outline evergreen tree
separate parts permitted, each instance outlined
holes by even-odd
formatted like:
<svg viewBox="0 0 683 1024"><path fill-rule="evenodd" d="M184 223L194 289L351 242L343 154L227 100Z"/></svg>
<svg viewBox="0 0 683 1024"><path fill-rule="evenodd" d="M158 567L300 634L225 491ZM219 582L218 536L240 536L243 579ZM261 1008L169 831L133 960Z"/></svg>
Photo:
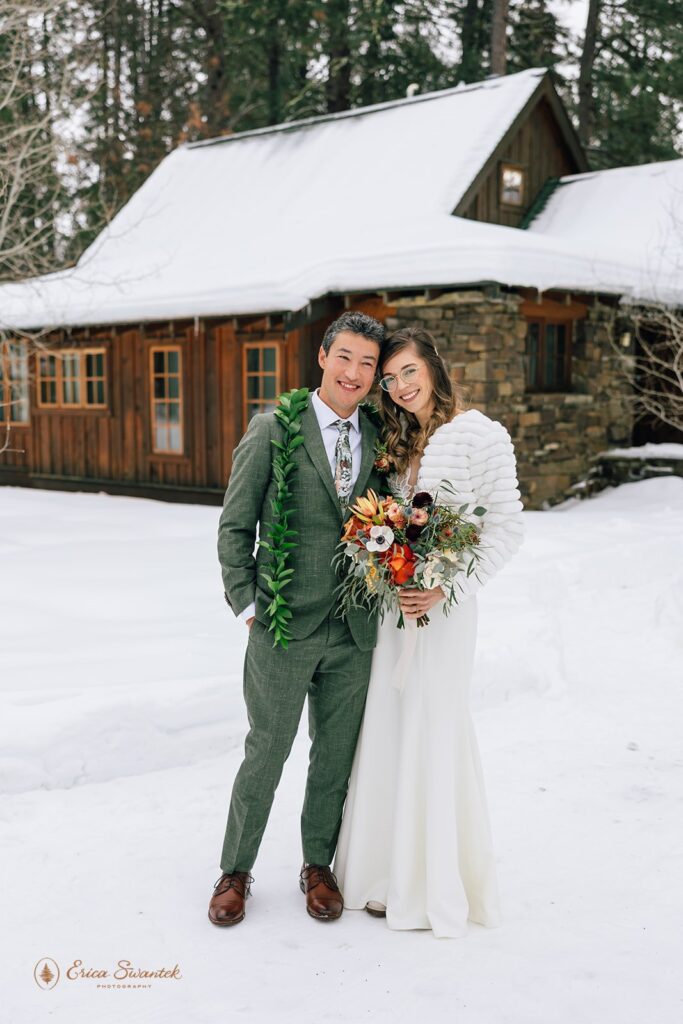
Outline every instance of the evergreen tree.
<svg viewBox="0 0 683 1024"><path fill-rule="evenodd" d="M225 21L224 37L225 43L224 58L230 103L230 114L227 130L240 131L322 113L326 110L323 76L314 70L320 62L321 38L325 33L325 10L317 0L254 0L250 3L223 0L221 7Z"/></svg>
<svg viewBox="0 0 683 1024"><path fill-rule="evenodd" d="M0 103L0 161L16 147L17 129L33 132L32 180L0 165L0 186L13 203L12 239L30 238L32 257L9 265L9 250L4 254L4 276L17 276L74 259L174 147L184 142L404 97L413 84L422 92L484 79L492 73L492 28L496 14L497 70L517 71L534 66L551 67L573 113L573 99L557 71L574 64L580 74L566 78L578 82L578 122L592 161L599 167L671 158L681 153L680 129L683 100L683 29L679 0L592 0L583 53L574 52L549 0L509 0L505 39L501 38L505 4L502 0L68 0L45 0L30 7L6 0L0 12L0 75L14 83L12 98ZM6 190L12 174L17 181L11 193ZM22 39L21 57L11 50Z"/></svg>
<svg viewBox="0 0 683 1024"><path fill-rule="evenodd" d="M567 57L568 33L561 25L556 15L545 0L511 0L509 16L510 31L508 65L508 73L536 67L554 68Z"/></svg>
<svg viewBox="0 0 683 1024"><path fill-rule="evenodd" d="M454 69L439 52L439 45L446 23L441 6L429 0L408 0L400 5L386 0L364 0L357 4L355 12L355 30L353 38L355 55L351 96L353 105L366 105L405 97L410 86L415 86L422 93L454 85Z"/></svg>
<svg viewBox="0 0 683 1024"><path fill-rule="evenodd" d="M606 2L600 22L594 71L595 121L589 145L592 162L601 167L627 165L674 158L683 152L679 127L683 108L683 23L678 0L623 0L619 3Z"/></svg>

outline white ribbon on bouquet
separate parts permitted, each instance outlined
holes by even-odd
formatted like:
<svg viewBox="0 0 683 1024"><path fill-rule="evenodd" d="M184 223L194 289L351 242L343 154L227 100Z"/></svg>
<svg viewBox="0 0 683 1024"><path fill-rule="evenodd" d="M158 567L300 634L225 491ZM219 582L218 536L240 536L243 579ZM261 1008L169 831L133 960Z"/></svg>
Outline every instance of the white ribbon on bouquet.
<svg viewBox="0 0 683 1024"><path fill-rule="evenodd" d="M400 641L399 656L394 666L393 675L393 685L399 692L403 692L413 663L416 648L418 627L416 618L404 618L404 629L397 631L402 634Z"/></svg>

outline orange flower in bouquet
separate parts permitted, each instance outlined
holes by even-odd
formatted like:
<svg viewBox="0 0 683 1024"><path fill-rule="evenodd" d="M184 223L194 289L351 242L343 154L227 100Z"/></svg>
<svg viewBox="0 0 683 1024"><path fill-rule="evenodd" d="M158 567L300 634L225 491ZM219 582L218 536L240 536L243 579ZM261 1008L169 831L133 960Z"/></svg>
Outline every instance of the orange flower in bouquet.
<svg viewBox="0 0 683 1024"><path fill-rule="evenodd" d="M415 570L416 558L413 552L407 544L394 544L391 549L382 556L382 560L386 563L390 570L393 583L397 586L405 585L413 576Z"/></svg>

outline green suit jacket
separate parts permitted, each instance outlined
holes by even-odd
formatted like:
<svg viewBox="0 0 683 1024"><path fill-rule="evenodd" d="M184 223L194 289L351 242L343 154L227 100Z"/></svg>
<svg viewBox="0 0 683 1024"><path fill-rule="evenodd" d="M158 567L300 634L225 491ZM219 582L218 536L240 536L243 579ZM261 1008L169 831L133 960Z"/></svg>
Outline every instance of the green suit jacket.
<svg viewBox="0 0 683 1024"><path fill-rule="evenodd" d="M289 624L293 640L301 640L312 634L335 605L334 591L339 582L332 565L343 527L344 516L336 493L330 466L315 413L310 403L302 416L303 442L292 455L297 465L291 484L293 513L289 524L298 532L297 547L290 554L288 565L294 569L294 578L284 592L293 615ZM226 599L237 616L255 600L257 618L266 625L270 624L265 611L272 598L260 573L268 570L269 554L260 547L254 552L258 533L266 539L272 519L272 502L277 492L272 473L273 439L281 441L284 433L273 413L254 416L234 453L232 470L219 523L218 548ZM374 470L376 427L361 408L359 420L361 435L361 465L349 504L370 487L379 490L382 485ZM358 610L350 613L347 619L354 641L361 650L370 650L376 642L377 617Z"/></svg>

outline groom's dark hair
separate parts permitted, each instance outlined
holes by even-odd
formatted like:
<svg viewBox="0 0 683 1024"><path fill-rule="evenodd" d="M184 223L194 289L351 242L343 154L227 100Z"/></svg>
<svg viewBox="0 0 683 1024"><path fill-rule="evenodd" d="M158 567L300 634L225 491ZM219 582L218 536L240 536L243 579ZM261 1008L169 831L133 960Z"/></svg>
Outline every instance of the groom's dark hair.
<svg viewBox="0 0 683 1024"><path fill-rule="evenodd" d="M380 322L365 313L354 311L347 311L331 323L326 330L322 342L322 348L327 355L335 338L339 333L346 331L359 335L376 342L381 350L385 339L385 328Z"/></svg>

